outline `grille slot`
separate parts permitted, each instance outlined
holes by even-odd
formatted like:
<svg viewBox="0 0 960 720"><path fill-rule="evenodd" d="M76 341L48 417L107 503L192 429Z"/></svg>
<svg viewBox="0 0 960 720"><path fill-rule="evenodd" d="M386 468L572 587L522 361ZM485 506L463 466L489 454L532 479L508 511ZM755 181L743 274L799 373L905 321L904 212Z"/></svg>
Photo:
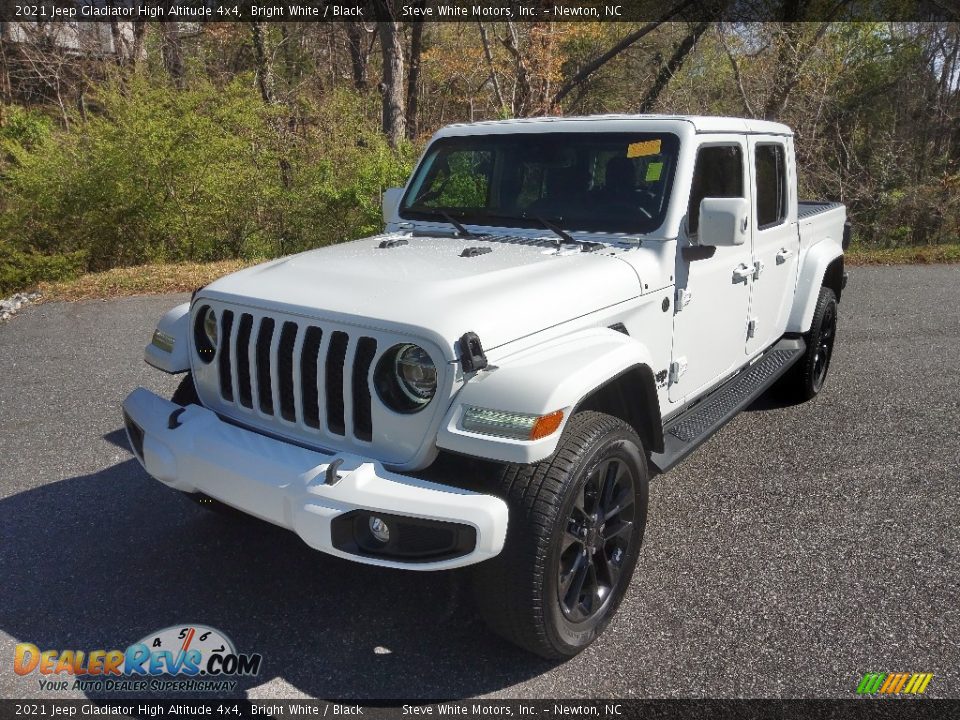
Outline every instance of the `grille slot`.
<svg viewBox="0 0 960 720"><path fill-rule="evenodd" d="M260 410L266 414L274 414L274 410L272 394L272 383L270 369L270 350L275 324L272 318L266 317L261 320L256 346L257 384Z"/></svg>
<svg viewBox="0 0 960 720"><path fill-rule="evenodd" d="M248 351L253 322L252 316L247 313L242 313L240 320L237 334L236 345L238 385L238 392L240 404L248 408L253 408L252 396L249 353Z"/></svg>
<svg viewBox="0 0 960 720"><path fill-rule="evenodd" d="M301 357L301 379L304 422L308 427L320 428L318 386L318 367L320 346L323 333L318 327L307 327Z"/></svg>
<svg viewBox="0 0 960 720"><path fill-rule="evenodd" d="M353 400L353 416L354 434L359 440L372 441L371 397L368 376L370 368L376 353L377 343L374 338L362 337L358 341L353 366L352 388Z"/></svg>
<svg viewBox="0 0 960 720"><path fill-rule="evenodd" d="M221 326L220 341L221 345L219 359L219 376L221 394L226 400L233 402L234 395L232 385L231 352L231 339L234 315L232 311L226 310L221 315Z"/></svg>
<svg viewBox="0 0 960 720"><path fill-rule="evenodd" d="M326 376L325 383L327 406L327 425L331 433L345 436L344 403L343 386L344 366L348 341L347 333L336 331L332 333L326 361Z"/></svg>
<svg viewBox="0 0 960 720"><path fill-rule="evenodd" d="M279 386L280 414L287 421L294 422L296 418L294 391L294 371L293 352L298 328L296 323L288 321L283 324L280 336L277 359Z"/></svg>

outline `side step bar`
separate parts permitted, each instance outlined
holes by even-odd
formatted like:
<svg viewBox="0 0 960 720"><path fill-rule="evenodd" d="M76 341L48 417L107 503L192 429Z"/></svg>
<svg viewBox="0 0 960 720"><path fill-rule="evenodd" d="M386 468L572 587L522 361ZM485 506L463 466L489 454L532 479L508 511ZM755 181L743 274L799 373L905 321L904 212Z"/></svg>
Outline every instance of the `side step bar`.
<svg viewBox="0 0 960 720"><path fill-rule="evenodd" d="M661 472L666 472L686 457L743 409L747 407L787 371L806 352L806 342L801 338L783 338L755 362L716 388L690 408L667 420L664 426L664 452L651 454L651 462Z"/></svg>

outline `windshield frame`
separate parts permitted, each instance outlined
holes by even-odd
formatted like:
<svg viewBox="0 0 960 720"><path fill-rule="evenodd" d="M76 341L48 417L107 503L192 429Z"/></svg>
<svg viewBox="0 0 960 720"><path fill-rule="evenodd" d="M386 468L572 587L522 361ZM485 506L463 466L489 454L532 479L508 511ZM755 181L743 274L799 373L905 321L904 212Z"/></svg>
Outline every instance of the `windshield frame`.
<svg viewBox="0 0 960 720"><path fill-rule="evenodd" d="M681 161L681 139L678 133L668 130L618 130L568 131L458 134L439 137L429 145L411 176L397 209L399 218L405 221L437 222L448 224L441 213L448 213L464 225L506 229L545 230L537 212L527 215L505 213L501 209L488 207L479 212L469 209L441 206L427 210L422 208L413 209L409 204L415 188L419 188L437 153L445 148L453 147L482 149L486 146L496 150L499 143L536 142L563 137L570 143L582 138L604 138L629 144L661 139L663 148L662 154L672 158L666 171L658 214L647 220L637 211L637 222L627 225L621 219L606 223L590 218L588 223L579 217L545 216L567 232L597 235L655 235L668 219L678 168Z"/></svg>

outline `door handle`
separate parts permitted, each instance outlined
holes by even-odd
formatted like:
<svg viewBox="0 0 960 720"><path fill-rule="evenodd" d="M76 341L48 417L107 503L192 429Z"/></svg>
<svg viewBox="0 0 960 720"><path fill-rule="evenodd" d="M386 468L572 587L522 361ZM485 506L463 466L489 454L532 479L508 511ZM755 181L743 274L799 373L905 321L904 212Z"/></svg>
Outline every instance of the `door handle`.
<svg viewBox="0 0 960 720"><path fill-rule="evenodd" d="M786 248L782 248L776 255L776 262L778 265L786 263L784 262L793 255L793 251Z"/></svg>
<svg viewBox="0 0 960 720"><path fill-rule="evenodd" d="M738 283L742 282L746 283L754 274L755 268L748 266L742 263L733 269L733 282Z"/></svg>

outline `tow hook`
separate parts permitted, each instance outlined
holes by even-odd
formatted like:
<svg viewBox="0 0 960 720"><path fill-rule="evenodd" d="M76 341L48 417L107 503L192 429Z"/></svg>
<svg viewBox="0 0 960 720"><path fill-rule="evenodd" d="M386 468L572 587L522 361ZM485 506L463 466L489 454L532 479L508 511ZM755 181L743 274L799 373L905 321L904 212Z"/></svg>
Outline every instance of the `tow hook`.
<svg viewBox="0 0 960 720"><path fill-rule="evenodd" d="M173 411L169 417L168 422L168 429L172 430L178 428L183 424L179 420L179 416L185 412L186 408L181 407Z"/></svg>
<svg viewBox="0 0 960 720"><path fill-rule="evenodd" d="M325 474L325 484L329 486L335 485L340 479L338 471L339 467L343 464L343 458L336 458L327 468Z"/></svg>

